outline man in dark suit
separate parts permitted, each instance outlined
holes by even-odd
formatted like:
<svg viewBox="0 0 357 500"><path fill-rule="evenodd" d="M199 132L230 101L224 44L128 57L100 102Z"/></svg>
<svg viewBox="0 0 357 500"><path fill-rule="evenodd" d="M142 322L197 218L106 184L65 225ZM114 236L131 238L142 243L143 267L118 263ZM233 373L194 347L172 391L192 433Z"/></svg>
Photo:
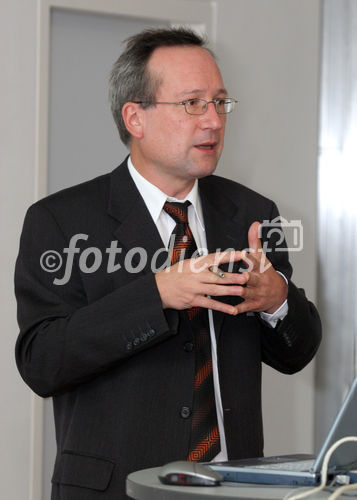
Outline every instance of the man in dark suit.
<svg viewBox="0 0 357 500"><path fill-rule="evenodd" d="M236 101L228 97L214 57L198 36L186 30L156 30L143 32L129 40L127 48L113 68L110 91L113 114L123 141L130 146L130 155L114 172L42 199L27 210L15 276L20 332L16 347L16 360L23 379L39 395L53 398L58 450L53 479L52 500L124 499L125 477L129 472L179 459L202 460L251 457L263 454L261 402L261 365L262 361L286 374L301 370L314 356L322 335L317 310L290 280L291 270L284 242L269 236L269 223L279 217L275 203L234 182L212 175L222 151L226 118ZM181 252L185 260L173 259Z"/></svg>

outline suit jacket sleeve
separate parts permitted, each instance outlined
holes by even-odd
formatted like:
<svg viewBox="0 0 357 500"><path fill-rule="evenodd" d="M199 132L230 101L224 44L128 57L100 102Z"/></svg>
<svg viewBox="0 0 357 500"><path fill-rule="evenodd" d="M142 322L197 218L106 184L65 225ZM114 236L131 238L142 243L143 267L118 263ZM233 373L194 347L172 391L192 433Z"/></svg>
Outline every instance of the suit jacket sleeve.
<svg viewBox="0 0 357 500"><path fill-rule="evenodd" d="M274 329L258 315L263 328L261 337L262 347L262 358L265 363L284 373L293 373L300 370L308 364L317 352L321 339L321 322L317 309L306 297L303 289L298 289L291 280L292 270L288 257L285 239L280 240L279 232L270 232L268 224L263 230L262 240L268 249L267 256L276 270L284 274L288 280L288 314ZM270 222L280 216L276 206L273 202Z"/></svg>
<svg viewBox="0 0 357 500"><path fill-rule="evenodd" d="M153 273L139 276L92 303L88 304L77 263L73 264L72 277L68 283L62 286L53 284L54 275L44 270L40 264L41 255L48 250L55 250L63 256L63 250L68 244L52 213L40 202L30 208L25 219L15 273L15 290L18 302L18 320L20 327L20 333L16 345L16 359L19 370L24 380L37 394L48 397L69 390L74 386L116 366L127 358L177 333L177 325L170 317L170 310L164 313Z"/></svg>

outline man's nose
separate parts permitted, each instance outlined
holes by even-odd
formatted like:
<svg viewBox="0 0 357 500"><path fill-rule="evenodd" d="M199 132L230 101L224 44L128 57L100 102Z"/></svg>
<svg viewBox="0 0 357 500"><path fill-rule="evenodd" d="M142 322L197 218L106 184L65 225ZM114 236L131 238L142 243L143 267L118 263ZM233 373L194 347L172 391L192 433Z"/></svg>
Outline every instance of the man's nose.
<svg viewBox="0 0 357 500"><path fill-rule="evenodd" d="M216 110L214 102L208 102L206 112L202 115L201 116L201 124L202 128L209 128L213 129L218 130L222 127L225 119L225 115L223 114L218 114Z"/></svg>

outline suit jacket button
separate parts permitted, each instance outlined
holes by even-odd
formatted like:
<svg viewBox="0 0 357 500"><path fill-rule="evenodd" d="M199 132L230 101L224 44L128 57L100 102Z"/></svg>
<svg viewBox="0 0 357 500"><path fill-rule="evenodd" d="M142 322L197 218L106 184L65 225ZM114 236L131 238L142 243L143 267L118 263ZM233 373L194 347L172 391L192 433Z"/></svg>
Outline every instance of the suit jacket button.
<svg viewBox="0 0 357 500"><path fill-rule="evenodd" d="M136 348L140 343L140 340L138 337L133 340L133 344Z"/></svg>
<svg viewBox="0 0 357 500"><path fill-rule="evenodd" d="M142 333L140 337L140 339L143 343L144 342L146 341L148 337L147 333Z"/></svg>
<svg viewBox="0 0 357 500"><path fill-rule="evenodd" d="M194 348L194 344L191 342L186 342L184 345L184 350L187 352L192 352Z"/></svg>
<svg viewBox="0 0 357 500"><path fill-rule="evenodd" d="M126 346L126 350L128 351L132 350L132 346L133 347L131 342L128 342Z"/></svg>
<svg viewBox="0 0 357 500"><path fill-rule="evenodd" d="M156 334L156 330L152 328L151 328L147 331L147 335L150 337L154 336Z"/></svg>
<svg viewBox="0 0 357 500"><path fill-rule="evenodd" d="M180 414L182 418L186 419L190 417L191 413L191 411L189 407L183 406L181 409Z"/></svg>

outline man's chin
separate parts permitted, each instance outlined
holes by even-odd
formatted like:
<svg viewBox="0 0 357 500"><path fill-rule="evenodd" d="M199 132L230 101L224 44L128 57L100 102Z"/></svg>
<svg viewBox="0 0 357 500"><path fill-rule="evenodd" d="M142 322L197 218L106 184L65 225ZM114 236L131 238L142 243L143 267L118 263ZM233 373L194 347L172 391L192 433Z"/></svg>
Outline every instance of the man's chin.
<svg viewBox="0 0 357 500"><path fill-rule="evenodd" d="M194 170L195 170L195 178L199 178L198 179L206 177L213 174L215 172L218 162L218 160L217 160L213 162L207 162L206 164L202 164L198 165L197 166Z"/></svg>

